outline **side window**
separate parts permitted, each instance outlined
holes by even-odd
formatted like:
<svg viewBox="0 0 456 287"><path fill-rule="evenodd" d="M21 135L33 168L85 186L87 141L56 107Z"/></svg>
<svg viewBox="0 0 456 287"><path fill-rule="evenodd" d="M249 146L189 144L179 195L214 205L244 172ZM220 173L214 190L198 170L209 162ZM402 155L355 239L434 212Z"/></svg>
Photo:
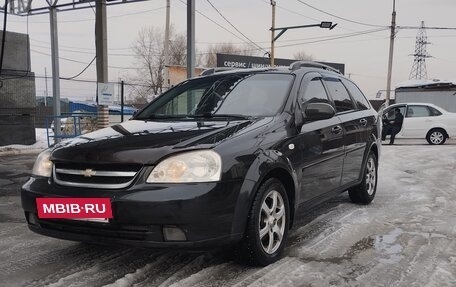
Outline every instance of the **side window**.
<svg viewBox="0 0 456 287"><path fill-rule="evenodd" d="M396 118L395 114L395 110L399 109L400 113L404 116L405 112L405 106L398 106L400 107L395 107L387 110L383 113L384 117L386 117L387 120L394 120Z"/></svg>
<svg viewBox="0 0 456 287"><path fill-rule="evenodd" d="M337 112L341 112L353 110L355 109L355 106L346 89L339 79L329 78L325 78L324 80L328 88L330 94L334 101L336 109Z"/></svg>
<svg viewBox="0 0 456 287"><path fill-rule="evenodd" d="M427 107L429 108L431 112L431 116L438 116L442 115L442 113L436 109L430 106Z"/></svg>
<svg viewBox="0 0 456 287"><path fill-rule="evenodd" d="M346 87L356 102L359 110L366 110L370 108L370 105L368 101L364 95L361 91L355 84L350 81L346 80L343 80L343 82Z"/></svg>
<svg viewBox="0 0 456 287"><path fill-rule="evenodd" d="M409 105L407 109L406 117L427 117L431 116L430 111L426 106L417 106Z"/></svg>
<svg viewBox="0 0 456 287"><path fill-rule="evenodd" d="M321 78L313 78L309 83L302 97L300 97L300 100L303 108L305 108L305 105L309 103L326 103L330 104L326 91L320 79Z"/></svg>

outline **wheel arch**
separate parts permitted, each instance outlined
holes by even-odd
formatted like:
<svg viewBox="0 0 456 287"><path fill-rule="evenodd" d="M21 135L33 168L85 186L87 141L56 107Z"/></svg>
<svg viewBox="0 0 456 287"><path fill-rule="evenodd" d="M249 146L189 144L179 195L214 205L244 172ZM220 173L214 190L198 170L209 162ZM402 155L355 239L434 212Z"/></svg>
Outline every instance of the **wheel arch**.
<svg viewBox="0 0 456 287"><path fill-rule="evenodd" d="M232 234L244 234L246 226L248 214L253 203L254 198L260 187L267 179L274 177L281 181L284 186L288 196L290 211L290 226L291 228L295 216L297 197L298 183L296 175L292 168L289 160L278 151L265 151L259 155L251 165L246 175L239 194L236 204L233 219Z"/></svg>
<svg viewBox="0 0 456 287"><path fill-rule="evenodd" d="M290 212L290 223L289 227L291 228L294 222L296 197L296 190L293 178L288 171L280 167L276 167L268 172L263 178L259 184L257 188L258 188L267 180L271 178L275 178L279 180L284 186L287 194L289 204Z"/></svg>
<svg viewBox="0 0 456 287"><path fill-rule="evenodd" d="M439 130L443 130L445 135L447 139L450 137L448 132L448 128L443 127L445 126L439 125L440 126L436 126L429 129L426 134L426 139L428 136L431 132L431 131L439 129Z"/></svg>

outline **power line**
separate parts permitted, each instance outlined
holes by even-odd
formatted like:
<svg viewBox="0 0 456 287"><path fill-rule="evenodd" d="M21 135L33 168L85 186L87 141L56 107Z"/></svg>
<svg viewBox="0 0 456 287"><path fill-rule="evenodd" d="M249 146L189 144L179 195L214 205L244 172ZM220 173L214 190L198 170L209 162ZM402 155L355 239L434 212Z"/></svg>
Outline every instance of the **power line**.
<svg viewBox="0 0 456 287"><path fill-rule="evenodd" d="M325 11L309 4L301 0L296 0L300 3L311 8L320 12L336 18L341 20L357 24L366 26L375 27L387 27L387 26L371 24L352 20L342 17L336 15Z"/></svg>
<svg viewBox="0 0 456 287"><path fill-rule="evenodd" d="M20 78L27 78L40 79L44 79L46 80L51 78L49 76L41 75L27 75L29 76L21 77L13 77L2 79L3 80L14 80ZM77 79L65 78L61 77L58 79L65 81L78 82L87 83L91 83L96 84L98 80L84 79ZM150 87L150 85L146 85L141 83L133 82L124 82L125 85L132 86ZM117 81L108 81L108 83L120 84L119 83L121 82ZM15 70L10 70L13 71L17 71Z"/></svg>
<svg viewBox="0 0 456 287"><path fill-rule="evenodd" d="M78 77L86 71L93 63L96 59L96 56L94 56L94 57L90 63L79 73L74 76L66 78L64 76L63 79L68 80L74 79Z"/></svg>
<svg viewBox="0 0 456 287"><path fill-rule="evenodd" d="M280 48L296 46L308 44L312 44L317 43L342 39L359 36L364 35L368 35L374 33L385 31L389 28L380 28L378 29L368 30L351 33L345 34L341 34L338 36L327 37L323 39L311 41L301 42L300 43L288 44L276 46L276 48ZM254 48L250 49L242 49L234 51L233 50L234 53L238 52L249 51L254 51L258 50L257 48ZM198 53L198 55L212 54L210 52L206 52L204 53Z"/></svg>
<svg viewBox="0 0 456 287"><path fill-rule="evenodd" d="M59 59L72 62L83 64L87 65L87 62L85 62L77 60L67 58L63 57L59 57ZM128 67L112 66L108 66L109 68L122 69L128 69L126 70L133 69L137 69L137 67ZM47 56L51 56L50 54L39 51L32 49L31 50L31 51L39 54ZM92 64L93 66L93 63Z"/></svg>
<svg viewBox="0 0 456 287"><path fill-rule="evenodd" d="M197 13L209 21L213 23L217 26L221 28L229 33L240 40L249 45L250 45L250 43L246 41L241 37L231 31L225 27L214 20L207 16L201 12L199 10L195 9L196 13ZM179 0L182 4L187 5L183 0ZM258 50L260 49L256 49L254 50Z"/></svg>
<svg viewBox="0 0 456 287"><path fill-rule="evenodd" d="M210 0L207 0L207 1L210 5L225 21L239 33L252 44L267 53L269 52L263 48L253 41L243 33L233 24L212 4Z"/></svg>
<svg viewBox="0 0 456 287"><path fill-rule="evenodd" d="M389 28L384 28L380 29L370 30L358 32L349 34L342 36L331 37L329 38L319 40L304 42L294 44L290 44L278 46L276 46L276 48L287 47L302 45L307 44L317 43L335 40L347 38L374 33L381 32L381 31L385 31Z"/></svg>
<svg viewBox="0 0 456 287"><path fill-rule="evenodd" d="M322 19L317 19L303 14L287 8L276 4L276 8L277 7L280 9L290 13L293 14L315 21L320 22L321 20ZM338 29L354 32L357 30L350 29L339 25L338 25ZM270 5L270 2L266 0L259 0L269 5ZM375 35L368 35L374 38L378 38ZM286 42L284 41L276 41L279 42ZM379 38L379 39L383 39L381 38Z"/></svg>
<svg viewBox="0 0 456 287"><path fill-rule="evenodd" d="M94 51L90 51L86 50L86 51L77 50L62 48L59 49L59 50L72 53L83 54L88 54L93 55L94 53ZM109 56L137 56L134 54L116 53L109 53ZM32 45L35 47L47 49L50 49L50 47L46 46L36 45Z"/></svg>
<svg viewBox="0 0 456 287"><path fill-rule="evenodd" d="M159 7L154 9L145 10L136 12L110 16L106 19L119 18L133 15L144 14L155 11L161 10L167 7L164 6L163 7ZM73 23L86 22L95 21L95 19L93 18L89 18L85 19L67 20L65 20L59 21L59 25L61 23ZM49 24L49 21L33 21L30 23L35 24ZM12 20L12 22L20 23L23 21L16 21ZM93 9L92 5L91 8Z"/></svg>
<svg viewBox="0 0 456 287"><path fill-rule="evenodd" d="M456 27L424 27L408 26L397 26L397 29L419 29L430 30L428 29L437 30L456 30Z"/></svg>
<svg viewBox="0 0 456 287"><path fill-rule="evenodd" d="M95 51L95 48L79 47L69 46L63 45L59 45L59 47L68 48L78 50L86 50ZM123 48L110 48L110 50L131 50L131 47L125 47ZM50 45L50 43L48 42L35 39L32 39L30 40L36 42ZM46 48L50 48L48 45Z"/></svg>

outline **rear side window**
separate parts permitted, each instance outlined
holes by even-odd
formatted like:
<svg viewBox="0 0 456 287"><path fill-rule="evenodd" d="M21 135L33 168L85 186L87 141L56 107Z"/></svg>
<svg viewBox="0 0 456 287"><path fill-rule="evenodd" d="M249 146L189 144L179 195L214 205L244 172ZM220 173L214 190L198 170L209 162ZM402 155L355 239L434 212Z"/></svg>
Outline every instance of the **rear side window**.
<svg viewBox="0 0 456 287"><path fill-rule="evenodd" d="M406 117L427 117L431 116L430 111L426 106L417 106L409 105L407 109Z"/></svg>
<svg viewBox="0 0 456 287"><path fill-rule="evenodd" d="M442 113L436 109L430 106L427 107L430 109L432 117L433 116L438 116L442 115Z"/></svg>
<svg viewBox="0 0 456 287"><path fill-rule="evenodd" d="M320 79L321 78L314 78L309 82L302 98L302 102L303 106L310 103L326 103L330 104L326 91Z"/></svg>
<svg viewBox="0 0 456 287"><path fill-rule="evenodd" d="M328 88L330 94L334 101L337 113L338 112L343 112L347 111L354 110L355 108L354 104L347 91L345 87L341 82L339 79L331 78L325 78L324 80Z"/></svg>
<svg viewBox="0 0 456 287"><path fill-rule="evenodd" d="M359 110L366 110L370 108L370 105L368 101L360 90L355 84L350 81L347 80L343 80L343 82L346 87L356 102Z"/></svg>

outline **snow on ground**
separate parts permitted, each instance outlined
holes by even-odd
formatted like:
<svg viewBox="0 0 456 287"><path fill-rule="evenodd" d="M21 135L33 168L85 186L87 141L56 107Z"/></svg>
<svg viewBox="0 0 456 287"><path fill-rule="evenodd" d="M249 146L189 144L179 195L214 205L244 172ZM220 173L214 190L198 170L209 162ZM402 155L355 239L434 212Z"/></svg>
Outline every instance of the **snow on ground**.
<svg viewBox="0 0 456 287"><path fill-rule="evenodd" d="M4 146L0 146L0 155L8 153L8 154L29 153L35 153L45 149L48 147L47 134L47 129L45 128L37 128L35 129L36 137L36 143L32 145L24 145L16 144ZM51 137L50 142L50 144L53 144L53 140ZM50 131L50 135L54 135L51 129Z"/></svg>
<svg viewBox="0 0 456 287"><path fill-rule="evenodd" d="M202 253L188 253L176 251L97 246L58 240L37 235L27 230L20 207L18 189L34 161L30 155L0 156L0 181L10 181L0 185L0 286L189 286L193 287L200 286L456 286L456 160L456 146L454 142L443 146L433 146L398 140L398 146L383 146L380 164L378 189L376 198L370 206L360 206L352 204L345 193L318 207L302 214L291 233L283 259L265 268L251 268L238 263L230 250L218 250Z"/></svg>

